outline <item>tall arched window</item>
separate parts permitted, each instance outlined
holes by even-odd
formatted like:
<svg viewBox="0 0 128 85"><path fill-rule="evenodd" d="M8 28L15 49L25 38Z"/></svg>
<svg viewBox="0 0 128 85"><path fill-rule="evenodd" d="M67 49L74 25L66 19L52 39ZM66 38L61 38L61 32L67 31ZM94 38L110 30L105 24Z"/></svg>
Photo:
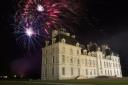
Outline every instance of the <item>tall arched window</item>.
<svg viewBox="0 0 128 85"><path fill-rule="evenodd" d="M80 60L78 58L77 62L78 66L80 64Z"/></svg>
<svg viewBox="0 0 128 85"><path fill-rule="evenodd" d="M73 71L73 67L71 67L71 74L72 76L74 72Z"/></svg>
<svg viewBox="0 0 128 85"><path fill-rule="evenodd" d="M65 57L66 56L62 55L62 63L65 63Z"/></svg>
<svg viewBox="0 0 128 85"><path fill-rule="evenodd" d="M71 56L73 53L73 49L71 47L70 52Z"/></svg>
<svg viewBox="0 0 128 85"><path fill-rule="evenodd" d="M65 75L65 67L62 67L62 75Z"/></svg>
<svg viewBox="0 0 128 85"><path fill-rule="evenodd" d="M77 50L77 55L79 55L79 50Z"/></svg>
<svg viewBox="0 0 128 85"><path fill-rule="evenodd" d="M62 47L62 53L65 53L65 47Z"/></svg>
<svg viewBox="0 0 128 85"><path fill-rule="evenodd" d="M80 75L80 68L78 68L78 75Z"/></svg>
<svg viewBox="0 0 128 85"><path fill-rule="evenodd" d="M55 62L54 57L56 56L53 56L52 60L53 64Z"/></svg>

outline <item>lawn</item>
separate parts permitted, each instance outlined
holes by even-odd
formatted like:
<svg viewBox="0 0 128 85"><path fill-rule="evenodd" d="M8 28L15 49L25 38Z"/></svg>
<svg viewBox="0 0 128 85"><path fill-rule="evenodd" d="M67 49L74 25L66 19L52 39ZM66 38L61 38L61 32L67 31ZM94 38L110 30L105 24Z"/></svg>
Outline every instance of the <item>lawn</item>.
<svg viewBox="0 0 128 85"><path fill-rule="evenodd" d="M0 81L0 85L128 85L128 79L90 79L86 80L68 80L54 81L41 81L37 80L39 81L36 80L24 81L10 81L6 80Z"/></svg>

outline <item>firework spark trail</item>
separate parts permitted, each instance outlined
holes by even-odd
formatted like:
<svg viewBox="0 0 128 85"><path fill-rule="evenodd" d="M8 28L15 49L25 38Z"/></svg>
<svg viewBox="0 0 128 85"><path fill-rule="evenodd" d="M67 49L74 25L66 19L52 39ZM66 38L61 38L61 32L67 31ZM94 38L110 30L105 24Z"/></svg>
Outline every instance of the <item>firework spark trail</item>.
<svg viewBox="0 0 128 85"><path fill-rule="evenodd" d="M12 71L16 72L19 75L23 76L27 75L28 71L32 69L36 64L33 64L33 61L34 62L38 63L35 60L38 59L36 54L35 56L34 54L38 53L40 46L42 46L42 41L51 38L50 33L52 29L58 29L61 27L67 27L68 30L70 28L70 24L66 24L69 23L71 23L75 21L76 21L77 10L78 12L79 10L79 6L77 0L20 0L18 4L19 8L19 10L17 10L15 17L16 27L15 25L15 30L17 43L22 50L20 51L23 51L24 58L18 59L12 63ZM35 66L36 67L39 65ZM33 57L31 57L32 55ZM32 58L34 57L34 59ZM73 2L74 1L76 2Z"/></svg>
<svg viewBox="0 0 128 85"><path fill-rule="evenodd" d="M71 12L71 13L75 15L76 14L76 10L78 10L77 2L75 3L71 0L22 0L19 5L20 7L16 14L15 19L17 25L16 32L19 36L18 40L22 38L23 40L24 41L29 41L28 43L33 44L31 43L36 42L36 38L41 36L42 37L46 39L50 36L49 32L53 29L57 28L56 27L56 26L63 27L67 25L64 25L65 21L60 17L64 16L68 17L68 15L64 15L66 14L63 12L67 12L64 10L67 10ZM29 40L24 40L25 39L31 39ZM80 1L78 0L73 0L76 1ZM24 42L25 43L27 43L28 42ZM69 17L70 19L70 16Z"/></svg>

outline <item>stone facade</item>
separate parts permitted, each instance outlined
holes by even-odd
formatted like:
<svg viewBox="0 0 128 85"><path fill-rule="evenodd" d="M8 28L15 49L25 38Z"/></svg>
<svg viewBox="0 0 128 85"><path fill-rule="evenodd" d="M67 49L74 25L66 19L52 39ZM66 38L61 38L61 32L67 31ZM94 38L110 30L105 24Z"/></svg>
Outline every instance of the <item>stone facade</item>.
<svg viewBox="0 0 128 85"><path fill-rule="evenodd" d="M71 37L69 33L61 32L60 33L65 36L58 37L60 38L58 40L57 36L59 35L58 31L54 30L52 34L52 40L50 41L46 41L46 45L43 49L42 47L42 64L41 79L44 80L55 80L72 79L82 79L95 78L99 76L119 77L121 78L122 77L122 73L121 69L120 60L119 56L112 53L111 53L108 55L105 54L101 48L102 47L96 47L98 48L94 51L87 50L89 49L87 48L83 48L77 41L69 42L67 41L73 39L75 39L75 36ZM107 45L105 49L109 49L107 47Z"/></svg>

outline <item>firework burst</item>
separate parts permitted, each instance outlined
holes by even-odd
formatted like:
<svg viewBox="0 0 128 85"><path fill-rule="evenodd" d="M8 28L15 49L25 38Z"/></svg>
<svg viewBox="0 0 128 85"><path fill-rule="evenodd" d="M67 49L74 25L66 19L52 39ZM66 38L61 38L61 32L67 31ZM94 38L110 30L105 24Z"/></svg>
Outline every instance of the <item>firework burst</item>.
<svg viewBox="0 0 128 85"><path fill-rule="evenodd" d="M76 6L77 8L76 3L74 7L70 7L74 5L71 5L72 1L66 0L22 0L19 4L20 8L17 12L15 17L16 25L17 23L16 32L18 37L17 40L24 43L24 47L26 47L32 45L32 47L35 42L37 43L41 38L41 40L44 39L44 40L49 38L50 36L50 31L55 28L57 27L55 26L63 27L64 25L63 19L62 16L65 16L64 11L67 10L74 14L76 13L74 9Z"/></svg>

